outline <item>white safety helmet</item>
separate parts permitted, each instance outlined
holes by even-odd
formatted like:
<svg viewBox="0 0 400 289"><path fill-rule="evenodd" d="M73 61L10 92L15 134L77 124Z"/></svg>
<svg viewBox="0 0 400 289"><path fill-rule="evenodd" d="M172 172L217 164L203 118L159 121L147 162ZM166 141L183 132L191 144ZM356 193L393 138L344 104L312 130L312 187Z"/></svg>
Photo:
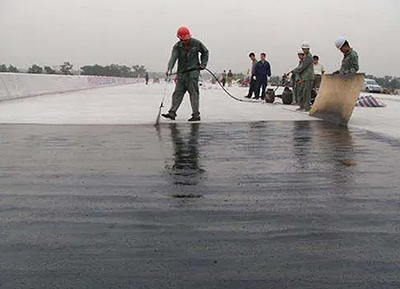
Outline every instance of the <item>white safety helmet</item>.
<svg viewBox="0 0 400 289"><path fill-rule="evenodd" d="M310 44L306 41L304 41L301 46L302 49L310 49Z"/></svg>
<svg viewBox="0 0 400 289"><path fill-rule="evenodd" d="M347 40L343 37L339 37L335 42L335 46L339 49L341 49L341 48L344 44L346 41Z"/></svg>
<svg viewBox="0 0 400 289"><path fill-rule="evenodd" d="M303 50L304 49L299 49L298 51L298 55L301 54L305 54Z"/></svg>

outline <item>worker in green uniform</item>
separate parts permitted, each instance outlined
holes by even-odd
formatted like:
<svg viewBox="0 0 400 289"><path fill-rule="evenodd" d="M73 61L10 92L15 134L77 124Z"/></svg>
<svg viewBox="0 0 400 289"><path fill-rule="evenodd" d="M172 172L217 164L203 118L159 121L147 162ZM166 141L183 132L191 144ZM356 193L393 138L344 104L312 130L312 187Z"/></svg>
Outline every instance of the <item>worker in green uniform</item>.
<svg viewBox="0 0 400 289"><path fill-rule="evenodd" d="M339 37L335 42L335 46L344 54L344 58L343 58L340 70L339 70L333 73L336 74L343 74L356 73L359 69L358 55L356 51L352 48L350 46L348 42L344 37Z"/></svg>
<svg viewBox="0 0 400 289"><path fill-rule="evenodd" d="M299 107L298 110L309 111L311 104L310 100L311 98L311 94L313 86L314 77L313 58L310 52L310 44L306 41L302 43L301 48L304 53L304 58L300 61L298 66L291 72L295 74L295 80L298 86L296 95Z"/></svg>
<svg viewBox="0 0 400 289"><path fill-rule="evenodd" d="M299 104L299 94L301 83L299 74L297 73L292 72L293 86L293 90L294 100L295 104ZM298 50L299 65L301 64L305 57L304 51L301 49Z"/></svg>
<svg viewBox="0 0 400 289"><path fill-rule="evenodd" d="M196 39L192 38L189 29L185 27L180 27L177 32L177 37L181 40L174 45L166 74L168 77L178 60L177 81L175 90L172 96L172 102L170 110L167 114L162 114L163 117L173 120L177 117L176 113L181 103L186 92L189 92L192 111L192 117L187 121L200 121L199 102L199 82L200 70L206 68L209 57L209 52L202 42Z"/></svg>

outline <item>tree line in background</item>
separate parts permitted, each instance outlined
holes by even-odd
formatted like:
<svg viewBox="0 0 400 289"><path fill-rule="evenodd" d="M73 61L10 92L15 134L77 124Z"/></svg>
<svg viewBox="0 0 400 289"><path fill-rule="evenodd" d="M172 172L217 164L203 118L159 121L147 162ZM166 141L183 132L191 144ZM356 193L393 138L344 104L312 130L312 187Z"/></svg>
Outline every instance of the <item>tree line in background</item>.
<svg viewBox="0 0 400 289"><path fill-rule="evenodd" d="M17 67L10 65L0 64L0 72L7 72L12 73L25 72L35 74L52 74L71 75L75 74L86 75L102 76L125 77L131 78L144 77L147 71L146 67L142 65L136 65L132 66L113 64L105 66L97 65L88 65L81 67L79 71L73 71L73 65L69 62L65 62L59 66L57 70L49 66L40 66L35 64L28 68L28 71L20 71ZM391 76L379 77L371 75L366 75L366 78L374 79L378 84L387 89L400 89L400 77ZM269 81L272 84L277 84L281 82L281 77L277 76L272 76ZM246 78L247 76L242 73L234 73L234 79L239 80Z"/></svg>
<svg viewBox="0 0 400 289"><path fill-rule="evenodd" d="M6 72L17 73L19 72L18 68L12 65L9 65L8 68L5 64L1 64L0 67L0 72Z"/></svg>
<svg viewBox="0 0 400 289"><path fill-rule="evenodd" d="M145 66L141 65L135 65L131 67L124 65L112 64L107 66L95 65L88 65L81 67L79 71L73 71L73 65L69 62L65 62L59 66L57 71L54 67L46 66L41 66L34 64L25 71L21 71L16 67L12 65L7 66L4 64L0 64L0 72L5 72L14 73L25 72L33 74L48 74L71 75L75 74L86 75L102 76L125 77L130 78L145 77L147 70Z"/></svg>
<svg viewBox="0 0 400 289"><path fill-rule="evenodd" d="M97 65L89 65L81 67L81 75L86 75L105 76L122 77L135 78L140 77L144 77L147 71L145 66L141 65L135 65L131 67L124 65L113 64L106 66Z"/></svg>

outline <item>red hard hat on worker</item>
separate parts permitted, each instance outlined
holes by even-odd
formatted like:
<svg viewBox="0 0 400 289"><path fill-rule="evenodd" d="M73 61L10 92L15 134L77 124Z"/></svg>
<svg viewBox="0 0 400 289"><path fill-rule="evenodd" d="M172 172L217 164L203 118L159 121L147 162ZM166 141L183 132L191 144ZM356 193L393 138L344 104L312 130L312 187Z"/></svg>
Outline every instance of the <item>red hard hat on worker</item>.
<svg viewBox="0 0 400 289"><path fill-rule="evenodd" d="M177 32L177 37L181 40L189 40L191 38L191 34L188 28L186 27L180 27Z"/></svg>

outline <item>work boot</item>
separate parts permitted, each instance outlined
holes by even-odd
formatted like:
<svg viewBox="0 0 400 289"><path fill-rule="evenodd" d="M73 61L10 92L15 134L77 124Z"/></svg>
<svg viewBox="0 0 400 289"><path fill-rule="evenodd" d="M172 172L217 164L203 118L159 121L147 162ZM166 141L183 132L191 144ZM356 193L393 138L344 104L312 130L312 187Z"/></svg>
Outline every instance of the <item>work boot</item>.
<svg viewBox="0 0 400 289"><path fill-rule="evenodd" d="M162 114L163 117L168 119L175 120L175 116L172 115L168 113L166 114Z"/></svg>
<svg viewBox="0 0 400 289"><path fill-rule="evenodd" d="M191 122L196 121L200 121L201 120L200 116L193 116L187 121Z"/></svg>

